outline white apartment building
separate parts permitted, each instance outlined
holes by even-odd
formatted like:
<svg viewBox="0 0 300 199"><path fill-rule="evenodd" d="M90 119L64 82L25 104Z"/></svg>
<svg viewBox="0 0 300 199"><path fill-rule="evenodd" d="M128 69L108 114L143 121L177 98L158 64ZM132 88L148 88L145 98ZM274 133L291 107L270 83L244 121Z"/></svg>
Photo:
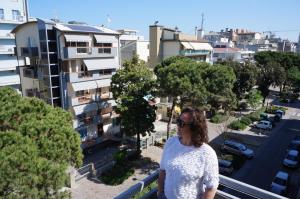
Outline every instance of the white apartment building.
<svg viewBox="0 0 300 199"><path fill-rule="evenodd" d="M15 40L14 36L11 32L17 25L23 23L26 19L25 14L26 16L25 9L25 0L1 0L0 5L0 86L10 86L14 88L19 91L20 89L20 79L18 74L18 70L17 65L24 65L23 60L18 60L14 54Z"/></svg>
<svg viewBox="0 0 300 199"><path fill-rule="evenodd" d="M213 47L205 40L198 40L196 35L191 35L185 34L175 29L166 28L162 26L158 25L152 25L149 27L150 31L150 53L149 66L154 67L168 57L180 55L188 57L197 61L201 61L211 63Z"/></svg>
<svg viewBox="0 0 300 199"><path fill-rule="evenodd" d="M113 111L115 104L110 91L110 85L112 76L120 66L119 33L115 31L102 27L74 24L69 24L59 23L52 21L38 19L23 24L15 28L13 32L16 36L17 54L20 60L25 60L26 66L20 68L20 72L22 88L22 92L24 96L34 96L42 99L49 104L55 106L60 107L71 112L73 116L73 124L75 129L79 132L82 142L82 148L87 148L112 138L119 133L119 125L117 125L117 116ZM30 60L30 66L26 61Z"/></svg>
<svg viewBox="0 0 300 199"><path fill-rule="evenodd" d="M124 61L129 60L135 55L138 55L140 59L148 63L149 59L149 41L145 40L143 36L139 36L137 31L135 30L123 29L117 31L120 32L121 36L120 35L121 53L121 63L124 63Z"/></svg>
<svg viewBox="0 0 300 199"><path fill-rule="evenodd" d="M235 61L242 63L246 61L253 61L255 52L254 51L244 50L237 48L214 48L213 53L213 61L214 63L218 61L224 61L228 60Z"/></svg>

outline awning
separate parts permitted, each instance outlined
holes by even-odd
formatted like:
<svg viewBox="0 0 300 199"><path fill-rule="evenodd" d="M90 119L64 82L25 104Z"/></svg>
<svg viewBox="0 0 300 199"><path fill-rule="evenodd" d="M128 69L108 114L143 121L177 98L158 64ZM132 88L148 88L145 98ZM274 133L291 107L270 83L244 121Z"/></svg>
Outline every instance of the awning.
<svg viewBox="0 0 300 199"><path fill-rule="evenodd" d="M98 110L98 106L97 103L92 103L88 104L82 105L72 107L74 111L75 115L79 115L83 113L92 112L90 111Z"/></svg>
<svg viewBox="0 0 300 199"><path fill-rule="evenodd" d="M75 92L78 91L82 90L95 89L97 88L97 85L95 81L84 81L86 82L81 82L73 83L71 84L73 89Z"/></svg>
<svg viewBox="0 0 300 199"><path fill-rule="evenodd" d="M211 51L213 50L212 46L208 43L203 43L191 42L189 43L193 46L194 50L206 50Z"/></svg>
<svg viewBox="0 0 300 199"><path fill-rule="evenodd" d="M185 49L196 50L206 50L211 51L213 50L212 46L208 43L204 43L192 42L181 42L181 43L184 47Z"/></svg>
<svg viewBox="0 0 300 199"><path fill-rule="evenodd" d="M194 49L192 45L191 46L190 42L181 42L181 43L184 47L186 49Z"/></svg>
<svg viewBox="0 0 300 199"><path fill-rule="evenodd" d="M89 42L93 39L88 35L77 35L65 34L64 36L67 42Z"/></svg>
<svg viewBox="0 0 300 199"><path fill-rule="evenodd" d="M106 79L96 80L96 84L98 88L107 87L109 87L111 83L111 79L109 78L110 79Z"/></svg>
<svg viewBox="0 0 300 199"><path fill-rule="evenodd" d="M96 43L114 43L118 42L118 41L115 36L105 35L94 35L95 39L96 39Z"/></svg>
<svg viewBox="0 0 300 199"><path fill-rule="evenodd" d="M83 60L83 61L86 66L88 70L88 71L99 70L110 69L114 69L118 67L117 60L116 62L115 58L108 58L110 59L104 58L106 59L89 59Z"/></svg>

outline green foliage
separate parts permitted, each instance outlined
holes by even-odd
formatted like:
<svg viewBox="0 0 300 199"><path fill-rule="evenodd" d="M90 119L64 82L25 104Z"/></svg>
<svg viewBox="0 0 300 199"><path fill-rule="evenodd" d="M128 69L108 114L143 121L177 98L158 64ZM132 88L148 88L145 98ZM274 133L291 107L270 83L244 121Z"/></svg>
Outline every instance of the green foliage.
<svg viewBox="0 0 300 199"><path fill-rule="evenodd" d="M137 135L137 150L140 154L140 134L145 135L146 133L150 133L154 131L154 127L153 123L156 119L155 106L149 104L148 99L149 97L153 96L155 89L155 81L153 72L148 69L144 62L138 59L138 57L134 57L132 60L125 62L122 68L116 72L116 74L112 76L111 90L116 101L118 105L117 108L117 112L119 112L121 116L121 124L124 131L127 135L132 136Z"/></svg>
<svg viewBox="0 0 300 199"><path fill-rule="evenodd" d="M114 154L113 158L114 160L117 164L121 164L124 163L127 156L127 151L125 150L120 150L122 151L118 151L118 152Z"/></svg>
<svg viewBox="0 0 300 199"><path fill-rule="evenodd" d="M260 118L261 113L264 113L265 109L266 108L262 108L257 110L256 111L249 114L246 116L250 118L252 122L259 121L261 117Z"/></svg>
<svg viewBox="0 0 300 199"><path fill-rule="evenodd" d="M242 123L248 126L249 125L253 122L252 121L249 117L245 116L241 118L240 121Z"/></svg>
<svg viewBox="0 0 300 199"><path fill-rule="evenodd" d="M226 111L231 109L236 103L236 97L232 90L233 89L233 85L236 80L236 78L232 68L228 66L215 64L216 65L209 66L205 71L203 75L203 79L205 83L206 90L208 91L208 102L214 110L218 110L221 107Z"/></svg>
<svg viewBox="0 0 300 199"><path fill-rule="evenodd" d="M234 169L237 170L241 168L246 161L246 158L242 156L241 156L226 154L227 155L222 155L221 158L222 159L226 160L231 161Z"/></svg>
<svg viewBox="0 0 300 199"><path fill-rule="evenodd" d="M134 174L134 168L130 165L119 164L115 164L110 170L102 174L100 178L101 181L108 185L117 185L121 184L127 179Z"/></svg>
<svg viewBox="0 0 300 199"><path fill-rule="evenodd" d="M225 61L227 62L222 62L219 64L226 65L232 67L236 77L236 81L234 83L233 92L235 93L238 100L242 100L245 96L247 94L245 93L250 91L253 86L255 86L257 79L258 73L258 69L254 64L247 62L243 64L243 63L236 62L230 61Z"/></svg>
<svg viewBox="0 0 300 199"><path fill-rule="evenodd" d="M217 113L217 114L213 116L210 120L210 122L218 124L223 122L227 120L228 118L229 117L223 114Z"/></svg>
<svg viewBox="0 0 300 199"><path fill-rule="evenodd" d="M143 190L139 192L130 199L140 199L144 197L142 196L144 196L152 190L158 186L156 181L154 182L153 182L149 185L146 187L145 186Z"/></svg>
<svg viewBox="0 0 300 199"><path fill-rule="evenodd" d="M251 108L255 109L259 106L263 99L263 98L260 91L256 90L257 89L252 89L249 93L246 98L247 102L251 107Z"/></svg>
<svg viewBox="0 0 300 199"><path fill-rule="evenodd" d="M247 125L238 120L232 122L227 126L231 129L236 130L242 130L246 129Z"/></svg>
<svg viewBox="0 0 300 199"><path fill-rule="evenodd" d="M288 110L288 109L284 107L274 106L270 106L266 107L266 108L265 112L271 114L275 114L276 109L277 110L280 110L284 111Z"/></svg>
<svg viewBox="0 0 300 199"><path fill-rule="evenodd" d="M46 198L52 195L58 198L63 196L64 194L57 191L66 184L68 177L66 170L69 165L80 166L82 162L82 155L80 145L80 139L78 133L75 132L72 126L72 117L69 113L59 108L54 108L35 98L23 98L16 93L12 88L0 88L0 157L1 161L0 166L0 197L9 198Z"/></svg>

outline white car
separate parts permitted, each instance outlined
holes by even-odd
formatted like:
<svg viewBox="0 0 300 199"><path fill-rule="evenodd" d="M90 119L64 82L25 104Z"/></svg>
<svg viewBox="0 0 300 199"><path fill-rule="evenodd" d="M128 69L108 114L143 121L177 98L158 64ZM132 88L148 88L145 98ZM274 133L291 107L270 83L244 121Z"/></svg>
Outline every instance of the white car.
<svg viewBox="0 0 300 199"><path fill-rule="evenodd" d="M260 121L255 124L254 123L254 127L261 129L267 130L271 130L272 128L273 127L271 122L270 121L262 120Z"/></svg>
<svg viewBox="0 0 300 199"><path fill-rule="evenodd" d="M283 165L284 165L291 168L297 168L298 164L298 158L299 152L296 150L292 150L288 151L288 152L284 160L283 161Z"/></svg>
<svg viewBox="0 0 300 199"><path fill-rule="evenodd" d="M270 191L277 194L282 195L286 195L289 181L289 174L285 172L279 171L276 175L271 185Z"/></svg>

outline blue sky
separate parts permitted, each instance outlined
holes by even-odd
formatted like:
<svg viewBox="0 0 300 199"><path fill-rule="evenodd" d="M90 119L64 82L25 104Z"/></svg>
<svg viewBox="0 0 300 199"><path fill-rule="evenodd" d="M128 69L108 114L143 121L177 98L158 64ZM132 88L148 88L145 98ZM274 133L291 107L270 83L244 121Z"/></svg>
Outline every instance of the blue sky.
<svg viewBox="0 0 300 199"><path fill-rule="evenodd" d="M148 29L157 19L161 25L173 28L177 25L181 31L192 34L196 25L201 26L201 12L205 15L204 29L207 31L212 30L216 31L227 28L242 28L257 31L280 31L275 33L277 35L297 42L300 30L300 0L250 0L246 1L242 0L184 0L186 1L173 0L99 0L28 0L30 16L48 19L56 17L63 21L69 21L73 20L82 21L92 25L107 25L107 15L111 19L110 28L115 29L119 29L126 28L139 30L140 34L148 38ZM295 31L286 31L288 30L297 30Z"/></svg>

